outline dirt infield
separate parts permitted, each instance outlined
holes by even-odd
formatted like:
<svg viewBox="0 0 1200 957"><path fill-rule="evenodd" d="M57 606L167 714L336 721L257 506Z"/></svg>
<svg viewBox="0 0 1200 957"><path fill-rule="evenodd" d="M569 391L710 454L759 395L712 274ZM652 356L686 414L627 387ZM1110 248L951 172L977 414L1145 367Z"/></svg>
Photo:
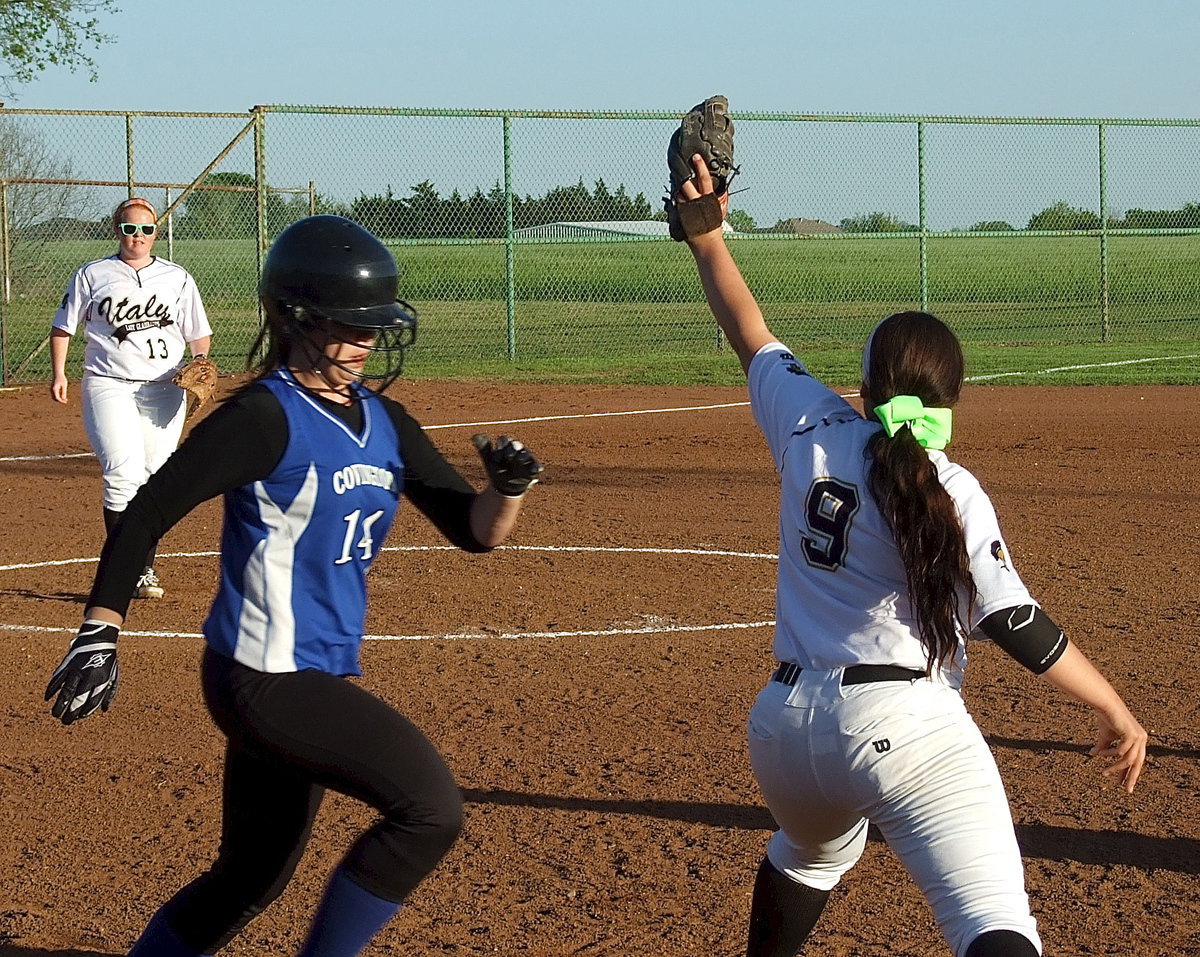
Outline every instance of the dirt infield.
<svg viewBox="0 0 1200 957"><path fill-rule="evenodd" d="M751 700L771 670L769 621L773 616L776 480L740 388L547 387L409 383L395 392L428 427L441 448L475 481L483 480L468 439L475 421L554 416L503 428L529 443L548 469L510 546L483 557L433 549L386 551L374 566L370 633L395 639L367 643L363 683L421 725L444 752L468 799L465 835L368 952L374 954L652 955L698 957L741 953L752 876L772 826L749 771L743 728ZM1200 955L1200 674L1194 651L1200 608L1199 390L1194 388L975 388L963 400L951 451L992 493L1018 567L1035 595L1112 679L1151 732L1151 763L1132 797L1101 784L1087 713L986 645L975 650L965 696L995 752L1008 789L1047 955ZM66 729L50 718L41 691L78 623L102 538L98 466L87 452L77 405L54 407L40 388L0 393L0 506L5 517L0 581L0 957L123 955L155 908L211 859L219 825L221 741L198 700L198 630L215 586L220 503L206 503L164 538L159 566L167 598L134 604L122 646L122 688L112 711ZM948 953L917 890L882 841L872 840L859 866L836 891L807 951L813 955L943 955ZM330 795L292 886L222 954L245 957L295 953L327 874L369 816L354 802ZM437 546L439 538L412 508L399 515L389 546ZM597 417L590 414L724 405L728 407Z"/></svg>

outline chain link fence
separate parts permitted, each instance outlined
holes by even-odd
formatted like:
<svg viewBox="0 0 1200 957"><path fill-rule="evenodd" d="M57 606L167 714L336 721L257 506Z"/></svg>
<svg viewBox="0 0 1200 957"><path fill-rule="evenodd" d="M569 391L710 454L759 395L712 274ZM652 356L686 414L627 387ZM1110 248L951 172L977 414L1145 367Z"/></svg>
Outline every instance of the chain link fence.
<svg viewBox="0 0 1200 957"><path fill-rule="evenodd" d="M258 327L257 273L268 242L288 223L314 212L348 215L388 241L402 267L402 293L423 317L407 369L425 375L615 371L638 364L697 365L723 348L685 248L668 240L663 210L666 142L679 114L389 109L263 106L242 114L75 112L0 109L0 368L6 385L46 379L49 322L76 267L116 251L106 220L118 201L136 193L156 203L162 217L156 251L194 274L214 326L213 352L224 367L237 367ZM848 368L872 324L889 312L916 307L936 312L956 329L985 376L1086 361L1109 365L1135 380L1152 360L1176 362L1175 381L1194 381L1200 338L1200 121L767 114L735 112L739 163L729 219L731 247L777 335Z"/></svg>

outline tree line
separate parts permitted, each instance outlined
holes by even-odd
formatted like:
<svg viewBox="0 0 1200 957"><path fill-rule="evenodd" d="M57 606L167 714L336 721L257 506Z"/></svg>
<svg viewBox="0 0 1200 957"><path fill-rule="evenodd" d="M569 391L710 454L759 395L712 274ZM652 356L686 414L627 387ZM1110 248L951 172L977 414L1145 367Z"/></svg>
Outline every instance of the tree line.
<svg viewBox="0 0 1200 957"><path fill-rule="evenodd" d="M1102 220L1098 214L1085 208L1073 207L1065 202L1058 202L1032 215L1024 227L998 220L976 222L967 231L980 232L1037 231L1062 231L1093 230L1101 228ZM1123 216L1109 216L1107 222L1108 229L1149 229L1200 228L1200 203L1187 203L1179 209L1171 210L1128 209ZM874 212L840 220L839 228L847 232L901 232L916 231L919 227L886 212Z"/></svg>
<svg viewBox="0 0 1200 957"><path fill-rule="evenodd" d="M268 235L275 236L289 224L314 212L347 216L384 239L493 239L505 236L506 196L498 181L486 193L479 188L465 197L457 189L443 197L431 181L425 180L412 187L408 196L397 196L390 186L382 193L361 195L347 203L320 194L267 192L264 211ZM516 229L558 222L582 222L663 220L667 217L660 204L652 205L641 192L631 197L623 184L612 191L601 178L590 189L581 179L573 185L553 187L540 196L512 196L513 225ZM174 235L181 239L253 238L257 233L256 188L252 174L225 172L211 175L204 185L220 189L199 189L190 194L173 216ZM977 232L1097 230L1102 225L1099 214L1060 201L1032 215L1024 227L999 220L977 222L966 229ZM109 238L108 219L80 220L61 215L44 218L33 215L15 224L17 237L28 239ZM1108 217L1108 228L1153 229L1200 228L1200 203L1189 203L1176 210L1129 209L1122 217ZM837 229L857 233L899 233L916 231L918 227L891 213L876 211L840 219ZM789 231L794 220L780 220L774 227L760 228L745 210L730 209L727 221L738 233L776 233Z"/></svg>
<svg viewBox="0 0 1200 957"><path fill-rule="evenodd" d="M443 197L431 181L425 180L411 188L410 196L397 196L391 187L376 195L361 194L349 203L334 201L323 195L296 194L288 197L268 191L264 211L268 234L275 235L292 222L313 212L347 216L381 237L391 239L466 238L500 238L505 235L506 197L498 182L486 193L479 188L466 197L456 190ZM642 193L630 196L623 184L612 191L601 178L590 190L581 180L572 186L554 187L541 196L512 197L513 220L515 229L562 221L640 221L653 218L653 209ZM256 234L254 178L248 174L228 172L211 175L205 183L234 189L198 190L190 194L173 219L175 237L208 239L250 237Z"/></svg>
<svg viewBox="0 0 1200 957"><path fill-rule="evenodd" d="M361 195L350 204L348 216L378 235L391 238L500 238L505 235L507 208L505 192L498 182L485 194L478 186L472 194L464 197L457 189L442 197L432 182L425 180L413 187L409 197L397 197L389 186L385 194ZM590 190L581 178L575 185L551 188L540 197L513 195L512 200L513 227L517 229L557 222L643 221L653 218L653 209L642 193L630 196L622 183L613 191L600 178Z"/></svg>

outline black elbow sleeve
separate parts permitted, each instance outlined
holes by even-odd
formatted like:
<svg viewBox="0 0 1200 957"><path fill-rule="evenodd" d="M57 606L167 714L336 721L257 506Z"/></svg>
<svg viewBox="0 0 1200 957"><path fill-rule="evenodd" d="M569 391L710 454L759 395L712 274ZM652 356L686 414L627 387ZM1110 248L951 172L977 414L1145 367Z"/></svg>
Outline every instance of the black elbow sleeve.
<svg viewBox="0 0 1200 957"><path fill-rule="evenodd" d="M1034 604L1016 606L993 613L982 620L979 626L985 635L1021 664L1036 674L1042 674L1054 664L1067 648L1068 640L1064 634L1042 610Z"/></svg>

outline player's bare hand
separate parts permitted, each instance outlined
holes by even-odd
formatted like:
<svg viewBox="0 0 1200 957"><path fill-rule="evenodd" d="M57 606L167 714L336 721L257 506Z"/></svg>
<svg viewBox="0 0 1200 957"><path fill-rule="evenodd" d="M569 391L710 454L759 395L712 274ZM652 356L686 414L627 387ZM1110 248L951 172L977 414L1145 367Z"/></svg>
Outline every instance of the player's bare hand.
<svg viewBox="0 0 1200 957"><path fill-rule="evenodd" d="M694 200L700 197L714 192L712 177L707 165L701 155L697 153L692 156L691 161L695 174L693 179L684 182L680 189L680 198L687 200ZM718 197L723 216L728 213L728 207L729 195L727 191Z"/></svg>
<svg viewBox="0 0 1200 957"><path fill-rule="evenodd" d="M1132 793L1145 765L1148 733L1126 709L1123 714L1112 716L1099 712L1100 727L1096 745L1090 750L1089 755L1111 759L1111 763L1102 773L1107 777L1116 779L1127 793Z"/></svg>
<svg viewBox="0 0 1200 957"><path fill-rule="evenodd" d="M51 382L49 389L52 400L63 404L67 404L68 386L68 382L66 377L54 377Z"/></svg>

